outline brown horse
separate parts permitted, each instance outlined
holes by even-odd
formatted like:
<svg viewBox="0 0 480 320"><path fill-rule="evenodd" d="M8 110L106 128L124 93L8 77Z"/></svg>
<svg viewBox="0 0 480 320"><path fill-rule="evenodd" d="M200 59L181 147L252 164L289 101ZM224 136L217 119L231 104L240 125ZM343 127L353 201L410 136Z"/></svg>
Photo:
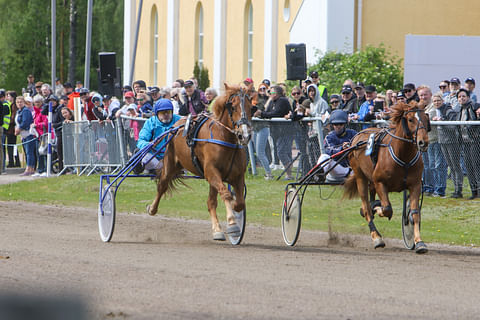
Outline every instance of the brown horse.
<svg viewBox="0 0 480 320"><path fill-rule="evenodd" d="M213 239L218 240L226 240L219 223L216 212L218 193L224 202L227 209L227 217L228 227L226 231L227 235L238 235L240 230L232 210L239 212L245 209L244 193L245 181L244 177L247 166L246 146L251 138L251 106L250 97L246 94L244 89L237 86L229 86L225 83L225 95L216 98L212 110L214 115L207 115L208 118L200 128L195 139L195 145L191 148L187 142L187 137L183 133L185 128L179 129L166 148L163 167L157 178L157 194L152 204L148 209L149 215L156 215L160 199L165 192L173 190L184 168L198 176L204 176L210 185L209 194L207 204L212 223ZM174 125L178 127L184 126L188 119L183 118ZM223 182L229 183L233 188L235 195L234 197ZM198 160L193 161L194 155Z"/></svg>
<svg viewBox="0 0 480 320"><path fill-rule="evenodd" d="M357 148L349 154L349 161L354 173L345 182L345 197L350 198L360 195L362 202L361 214L367 221L375 248L386 246L373 222L374 214L391 219L393 212L388 196L388 192L399 192L408 189L410 196L410 213L413 219L415 249L417 253L426 253L428 249L421 239L419 223L420 219L419 200L422 190L422 181L423 163L420 151L426 152L428 144L429 119L424 110L424 104L412 102L408 104L400 103L392 106L391 124L389 129L372 128L361 131L351 141L352 147L363 141L360 145L364 146L370 135L375 134L378 147L378 157L375 165L372 157L365 154L365 148ZM375 200L375 192L379 197L382 206L375 207L373 213L368 197L370 192L371 201Z"/></svg>

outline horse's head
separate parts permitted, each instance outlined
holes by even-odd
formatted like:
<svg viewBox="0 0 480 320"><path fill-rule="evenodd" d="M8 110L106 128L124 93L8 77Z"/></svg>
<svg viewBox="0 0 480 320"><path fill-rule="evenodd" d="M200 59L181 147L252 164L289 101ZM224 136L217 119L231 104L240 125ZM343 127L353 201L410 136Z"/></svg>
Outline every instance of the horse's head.
<svg viewBox="0 0 480 320"><path fill-rule="evenodd" d="M423 152L426 152L429 143L428 136L428 131L430 131L430 121L428 115L424 112L425 104L422 100L420 103L412 102L408 104L402 103L395 104L392 108L392 127L402 127L403 138L410 140L417 145L418 149Z"/></svg>
<svg viewBox="0 0 480 320"><path fill-rule="evenodd" d="M252 135L251 116L251 109L252 105L251 100L251 96L247 93L245 89L238 86L230 86L225 83L225 95L221 97L217 98L212 110L216 118L233 131L241 145L247 145L250 140Z"/></svg>

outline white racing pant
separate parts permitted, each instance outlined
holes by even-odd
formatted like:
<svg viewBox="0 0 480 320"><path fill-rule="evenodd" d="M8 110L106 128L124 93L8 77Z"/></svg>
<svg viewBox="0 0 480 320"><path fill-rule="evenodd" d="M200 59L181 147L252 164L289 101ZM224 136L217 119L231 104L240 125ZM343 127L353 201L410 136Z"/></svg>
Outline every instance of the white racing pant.
<svg viewBox="0 0 480 320"><path fill-rule="evenodd" d="M154 154L148 153L142 160L142 164L144 165L146 170L152 170L161 169L163 166L163 160L164 159L160 160L152 155ZM151 162L150 160L151 158ZM148 161L148 165L147 163Z"/></svg>
<svg viewBox="0 0 480 320"><path fill-rule="evenodd" d="M322 166L324 170L324 172L328 172L332 167L334 167L329 173L327 176L328 179L336 180L340 180L344 178L349 174L350 170L350 168L343 167L343 166L339 164L340 165L335 166L336 162L335 160L330 159L330 156L326 154L321 154L317 162L317 164L322 162L325 161L323 165Z"/></svg>

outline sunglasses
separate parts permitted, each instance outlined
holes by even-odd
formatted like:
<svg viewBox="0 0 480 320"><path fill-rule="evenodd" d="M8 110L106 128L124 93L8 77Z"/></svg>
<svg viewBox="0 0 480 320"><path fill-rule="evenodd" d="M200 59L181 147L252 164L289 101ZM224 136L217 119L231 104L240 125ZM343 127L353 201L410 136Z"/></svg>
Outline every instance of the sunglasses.
<svg viewBox="0 0 480 320"><path fill-rule="evenodd" d="M332 104L336 104L340 102L337 100L332 101L330 103Z"/></svg>
<svg viewBox="0 0 480 320"><path fill-rule="evenodd" d="M292 95L296 95L294 96L299 95L300 95L300 92L292 92Z"/></svg>
<svg viewBox="0 0 480 320"><path fill-rule="evenodd" d="M410 89L405 89L402 91L406 92L410 92L414 90Z"/></svg>
<svg viewBox="0 0 480 320"><path fill-rule="evenodd" d="M259 88L259 91L265 91L266 89L266 87L263 87Z"/></svg>
<svg viewBox="0 0 480 320"><path fill-rule="evenodd" d="M448 87L445 85L439 85L440 90L441 89L444 89Z"/></svg>

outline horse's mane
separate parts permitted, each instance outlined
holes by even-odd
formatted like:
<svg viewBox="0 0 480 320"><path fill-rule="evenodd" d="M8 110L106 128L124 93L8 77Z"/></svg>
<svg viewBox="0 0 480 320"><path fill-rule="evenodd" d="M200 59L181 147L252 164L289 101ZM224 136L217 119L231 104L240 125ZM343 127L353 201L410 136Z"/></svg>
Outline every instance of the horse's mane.
<svg viewBox="0 0 480 320"><path fill-rule="evenodd" d="M408 104L404 103L401 102L396 104L391 107L390 106L391 112L391 119L390 117L391 122L390 126L391 128L395 128L401 121L401 119L404 115L404 113L410 110L414 109L419 108L423 109L425 107L425 103L422 101L418 102L412 101Z"/></svg>
<svg viewBox="0 0 480 320"><path fill-rule="evenodd" d="M226 103L230 96L240 90L240 86L234 86L236 85L232 86L226 86L226 90L224 94L216 98L212 107L212 111L214 115L214 117L218 120L221 116L225 108Z"/></svg>

